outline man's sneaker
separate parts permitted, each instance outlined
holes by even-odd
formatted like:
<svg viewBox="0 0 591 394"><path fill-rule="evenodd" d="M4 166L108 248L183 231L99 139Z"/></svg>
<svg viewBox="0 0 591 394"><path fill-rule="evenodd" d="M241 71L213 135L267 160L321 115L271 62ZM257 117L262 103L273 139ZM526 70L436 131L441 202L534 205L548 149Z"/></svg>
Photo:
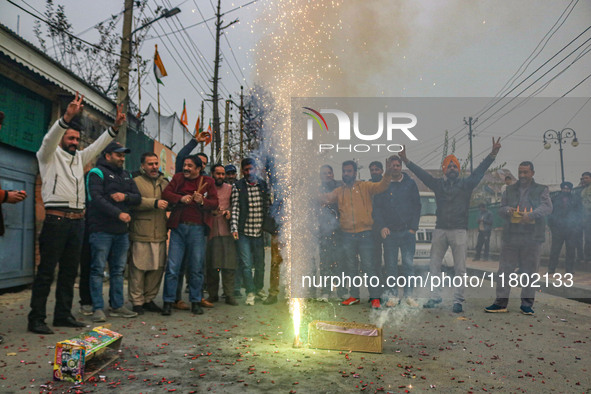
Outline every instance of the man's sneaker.
<svg viewBox="0 0 591 394"><path fill-rule="evenodd" d="M92 321L95 322L105 322L106 320L106 316L103 310L102 309L99 309L95 310L92 316Z"/></svg>
<svg viewBox="0 0 591 394"><path fill-rule="evenodd" d="M437 299L429 299L423 306L423 308L425 308L429 309L437 307L437 305L441 303L443 299L439 298Z"/></svg>
<svg viewBox="0 0 591 394"><path fill-rule="evenodd" d="M485 312L492 313L503 313L507 312L507 308L496 304L493 304L489 306L484 308Z"/></svg>
<svg viewBox="0 0 591 394"><path fill-rule="evenodd" d="M255 294L253 293L248 293L246 297L246 299L245 304L247 305L254 306L255 304Z"/></svg>
<svg viewBox="0 0 591 394"><path fill-rule="evenodd" d="M521 313L525 315L533 315L535 313L533 309L532 308L528 306L523 306L523 305L519 308L521 309Z"/></svg>
<svg viewBox="0 0 591 394"><path fill-rule="evenodd" d="M143 315L144 313L144 308L140 305L134 305L132 308L133 312L137 313L139 315Z"/></svg>
<svg viewBox="0 0 591 394"><path fill-rule="evenodd" d="M266 300L267 296L267 295L264 290L260 289L255 295L255 297L260 298L262 300Z"/></svg>
<svg viewBox="0 0 591 394"><path fill-rule="evenodd" d="M386 307L391 308L398 306L400 301L398 297L390 297L385 304Z"/></svg>
<svg viewBox="0 0 591 394"><path fill-rule="evenodd" d="M406 297L405 300L406 304L410 307L413 308L417 308L420 306L418 302L414 298L410 297Z"/></svg>
<svg viewBox="0 0 591 394"><path fill-rule="evenodd" d="M205 313L201 307L201 302L192 302L191 310L192 314L201 315Z"/></svg>
<svg viewBox="0 0 591 394"><path fill-rule="evenodd" d="M371 300L371 308L374 309L381 309L381 304L380 299L376 298L376 299Z"/></svg>
<svg viewBox="0 0 591 394"><path fill-rule="evenodd" d="M151 301L147 303L144 303L143 305L143 309L147 311L152 312L161 313L162 311L162 310L158 305L153 302L155 301Z"/></svg>
<svg viewBox="0 0 591 394"><path fill-rule="evenodd" d="M79 313L85 316L92 316L93 314L93 309L92 305L81 305L79 311Z"/></svg>
<svg viewBox="0 0 591 394"><path fill-rule="evenodd" d="M341 305L348 306L349 306L361 303L359 302L361 301L357 298L351 297L341 303Z"/></svg>
<svg viewBox="0 0 591 394"><path fill-rule="evenodd" d="M462 313L463 311L463 309L462 304L458 303L454 303L452 309L453 313Z"/></svg>
<svg viewBox="0 0 591 394"><path fill-rule="evenodd" d="M277 295L270 295L263 301L263 305L270 305L275 304L278 302L278 298Z"/></svg>
<svg viewBox="0 0 591 394"><path fill-rule="evenodd" d="M113 317L117 317L132 318L137 316L139 314L136 312L132 311L128 309L124 306L121 307L116 309L111 309L110 312L110 316Z"/></svg>

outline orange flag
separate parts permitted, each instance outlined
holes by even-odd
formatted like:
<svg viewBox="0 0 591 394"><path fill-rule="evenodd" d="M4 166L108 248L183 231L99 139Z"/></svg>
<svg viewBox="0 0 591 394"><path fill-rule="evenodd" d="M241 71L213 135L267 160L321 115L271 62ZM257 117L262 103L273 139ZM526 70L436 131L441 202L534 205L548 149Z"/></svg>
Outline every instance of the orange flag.
<svg viewBox="0 0 591 394"><path fill-rule="evenodd" d="M187 115L185 99L183 102L183 110L180 119L181 124L182 124L186 127L184 128L188 128L188 119Z"/></svg>

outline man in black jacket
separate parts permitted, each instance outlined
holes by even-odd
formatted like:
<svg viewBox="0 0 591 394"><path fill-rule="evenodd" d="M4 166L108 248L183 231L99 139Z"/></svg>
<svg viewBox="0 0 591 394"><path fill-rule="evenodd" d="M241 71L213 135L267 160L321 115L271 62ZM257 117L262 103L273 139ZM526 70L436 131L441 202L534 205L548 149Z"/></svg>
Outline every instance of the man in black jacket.
<svg viewBox="0 0 591 394"><path fill-rule="evenodd" d="M92 256L90 276L90 287L94 311L92 319L95 322L102 322L106 320L103 297L103 275L107 259L109 263L110 286L109 293L111 310L109 316L118 317L134 317L138 314L124 307L123 284L123 276L129 246L128 225L131 220L130 207L141 204L141 195L130 174L123 169L125 154L131 151L117 142L112 142L103 150L103 155L97 162L97 166L91 170L88 176L89 206L88 223Z"/></svg>
<svg viewBox="0 0 591 394"><path fill-rule="evenodd" d="M561 182L561 192L556 194L552 199L553 210L551 214L548 218L548 222L552 235L552 241L549 262L548 273L554 274L558 265L559 255L564 243L566 256L565 265L565 272L574 274L575 250L576 238L580 230L583 214L583 208L581 198L576 194L572 193L573 185L571 182Z"/></svg>
<svg viewBox="0 0 591 394"><path fill-rule="evenodd" d="M459 178L460 165L455 155L450 155L445 158L442 166L444 178L435 178L414 163L409 161L404 150L399 153L401 159L414 174L428 187L435 193L437 209L436 216L436 227L432 237L430 267L430 273L432 277L441 277L441 267L444 256L448 248L451 247L454 261L455 276L463 277L466 272L466 261L468 213L472 191L482 179L487 169L491 165L500 149L500 137L496 142L493 137L492 151L468 177ZM463 312L464 292L464 287L460 286L455 289L453 304L453 313L459 313ZM441 286L435 286L430 300L424 304L424 308L433 308L442 301L441 296Z"/></svg>
<svg viewBox="0 0 591 394"><path fill-rule="evenodd" d="M416 183L406 174L402 173L402 160L397 156L391 156L389 160L392 164L392 180L387 190L375 196L373 201L374 205L373 212L374 228L378 231L380 236L383 240L386 275L393 280L398 278L398 253L400 249L402 267L404 271L405 281L397 280L398 284L404 289L403 295L407 304L412 307L418 307L417 301L412 298L412 285L408 277L414 275L413 265L416 243L416 233L419 223L421 208L420 197ZM395 307L399 304L398 289L395 283L390 283L382 297L387 307Z"/></svg>

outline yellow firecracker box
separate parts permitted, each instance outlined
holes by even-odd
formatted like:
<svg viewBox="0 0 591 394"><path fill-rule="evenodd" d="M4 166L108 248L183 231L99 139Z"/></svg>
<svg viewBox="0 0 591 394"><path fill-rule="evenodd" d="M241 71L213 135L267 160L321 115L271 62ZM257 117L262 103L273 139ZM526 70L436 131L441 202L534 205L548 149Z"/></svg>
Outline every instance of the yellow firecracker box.
<svg viewBox="0 0 591 394"><path fill-rule="evenodd" d="M367 324L351 322L340 322L320 321L316 320L309 323L308 328L308 341L311 348L352 351L374 353L382 353L382 329L372 324Z"/></svg>
<svg viewBox="0 0 591 394"><path fill-rule="evenodd" d="M57 343L55 348L54 369L53 375L55 380L62 381L81 382L96 374L100 370L111 363L118 358L118 351L120 347L122 339L122 335L111 330L106 327L96 327L91 331L80 334L74 337ZM92 360L92 365L88 363Z"/></svg>

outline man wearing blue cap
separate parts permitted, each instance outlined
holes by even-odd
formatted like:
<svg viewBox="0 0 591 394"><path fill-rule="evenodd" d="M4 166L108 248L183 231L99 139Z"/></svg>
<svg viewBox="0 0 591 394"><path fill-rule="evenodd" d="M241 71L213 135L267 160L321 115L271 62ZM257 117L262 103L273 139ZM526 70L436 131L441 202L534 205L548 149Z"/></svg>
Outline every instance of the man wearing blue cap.
<svg viewBox="0 0 591 394"><path fill-rule="evenodd" d="M226 175L225 178L225 182L231 185L233 185L237 180L237 167L232 164L230 164L225 166L225 171Z"/></svg>
<svg viewBox="0 0 591 394"><path fill-rule="evenodd" d="M571 182L562 182L560 186L562 190L552 198L553 211L547 220L552 234L552 241L549 262L548 273L554 274L558 265L558 261L562 245L565 244L566 261L565 262L565 272L574 274L575 250L576 237L579 231L583 212L581 198L576 194L572 193L573 185Z"/></svg>
<svg viewBox="0 0 591 394"><path fill-rule="evenodd" d="M132 207L141 204L141 195L136 184L129 173L123 169L126 153L131 153L129 149L116 142L112 142L104 149L102 157L97 160L96 167L90 171L87 179L89 199L88 226L90 235L89 239L91 247L90 288L93 306L93 322L106 322L104 310L103 289L103 274L108 259L109 265L110 287L109 291L110 317L134 317L138 315L124 306L123 283L123 276L129 246L128 227L131 220L130 212Z"/></svg>

